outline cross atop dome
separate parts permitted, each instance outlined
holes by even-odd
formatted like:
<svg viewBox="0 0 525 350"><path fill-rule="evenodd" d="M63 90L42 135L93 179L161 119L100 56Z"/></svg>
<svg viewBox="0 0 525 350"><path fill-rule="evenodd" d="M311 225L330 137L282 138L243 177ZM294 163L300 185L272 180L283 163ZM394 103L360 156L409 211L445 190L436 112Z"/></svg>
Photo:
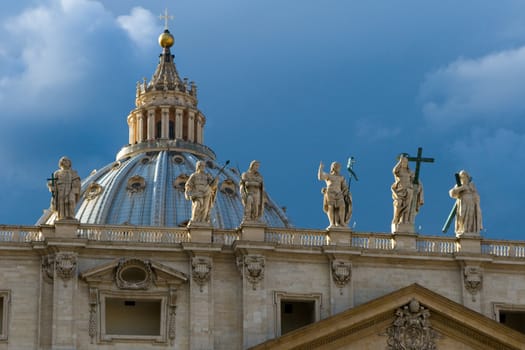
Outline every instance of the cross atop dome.
<svg viewBox="0 0 525 350"><path fill-rule="evenodd" d="M168 20L173 20L174 18L174 16L172 15L168 15L168 9L166 8L163 15L162 13L159 17L160 19L165 21L165 30L168 30Z"/></svg>

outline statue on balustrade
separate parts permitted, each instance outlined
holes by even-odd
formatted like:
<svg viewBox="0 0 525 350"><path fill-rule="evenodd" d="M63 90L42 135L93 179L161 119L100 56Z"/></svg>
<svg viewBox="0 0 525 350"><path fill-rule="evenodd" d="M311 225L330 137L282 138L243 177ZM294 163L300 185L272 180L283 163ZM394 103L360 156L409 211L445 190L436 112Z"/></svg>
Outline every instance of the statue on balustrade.
<svg viewBox="0 0 525 350"><path fill-rule="evenodd" d="M330 173L324 173L324 163L320 162L318 173L318 179L321 181L325 180L326 187L322 189L323 197L323 209L327 215L329 220L329 225L327 229L338 227L347 227L352 214L352 199L350 191L344 176L340 175L341 164L337 162L331 163Z"/></svg>
<svg viewBox="0 0 525 350"><path fill-rule="evenodd" d="M205 172L205 162L199 160L196 164L196 169L194 173L190 175L185 185L185 198L192 201L192 207L191 218L187 226L194 224L210 224L210 213L215 201L217 189L218 178L214 178L209 174Z"/></svg>
<svg viewBox="0 0 525 350"><path fill-rule="evenodd" d="M48 187L51 193L52 193L51 210L57 213L57 220L68 219L75 219L75 207L80 198L81 184L80 178L75 170L71 169L72 164L70 159L67 157L61 157L58 164L59 169L54 172L52 176L48 181Z"/></svg>
<svg viewBox="0 0 525 350"><path fill-rule="evenodd" d="M264 212L264 190L263 177L259 172L260 162L254 159L250 164L249 168L246 172L242 173L240 184L240 190L244 211L243 222L256 222L260 220Z"/></svg>
<svg viewBox="0 0 525 350"><path fill-rule="evenodd" d="M392 225L414 224L416 214L424 203L423 196L423 187L421 182L414 184L414 179L415 175L410 169L408 165L408 157L404 154L402 154L393 169L394 181L391 188L393 203L393 216Z"/></svg>
<svg viewBox="0 0 525 350"><path fill-rule="evenodd" d="M456 184L449 192L449 196L456 199L456 212L455 233L459 236L465 233L474 233L478 234L482 229L482 216L480 206L480 198L476 188L469 175L464 169L459 172L459 184Z"/></svg>

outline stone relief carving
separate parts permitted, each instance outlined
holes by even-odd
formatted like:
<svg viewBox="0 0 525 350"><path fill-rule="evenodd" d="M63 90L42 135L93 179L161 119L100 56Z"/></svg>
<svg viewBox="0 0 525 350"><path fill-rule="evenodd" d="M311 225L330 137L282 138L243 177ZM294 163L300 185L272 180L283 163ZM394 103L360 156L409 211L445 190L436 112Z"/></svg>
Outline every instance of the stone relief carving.
<svg viewBox="0 0 525 350"><path fill-rule="evenodd" d="M339 260L333 260L331 265L332 271L332 277L334 282L340 289L340 293L342 296L342 288L346 286L351 279L351 263Z"/></svg>
<svg viewBox="0 0 525 350"><path fill-rule="evenodd" d="M254 159L250 164L249 169L241 175L240 190L244 211L243 222L247 221L256 222L260 220L264 212L264 201L265 203L263 176L259 172L260 162Z"/></svg>
<svg viewBox="0 0 525 350"><path fill-rule="evenodd" d="M391 326L387 328L385 335L388 336L387 343L387 350L438 350L435 341L438 337L438 333L433 329L429 319L430 317L430 311L424 307L416 300L412 299L408 304L400 308L395 311L395 318Z"/></svg>
<svg viewBox="0 0 525 350"><path fill-rule="evenodd" d="M97 334L98 323L97 325L97 316L98 294L98 288L89 288L89 296L88 296L90 316L89 321L88 331L90 339L92 345Z"/></svg>
<svg viewBox="0 0 525 350"><path fill-rule="evenodd" d="M153 281L153 274L150 262L137 259L121 259L116 269L115 276L115 283L119 289L146 290L150 288Z"/></svg>
<svg viewBox="0 0 525 350"><path fill-rule="evenodd" d="M260 255L246 255L244 258L244 265L243 263L244 271L244 276L246 276L247 281L252 284L252 289L256 290L257 285L264 279L265 264L265 260L264 256Z"/></svg>
<svg viewBox="0 0 525 350"><path fill-rule="evenodd" d="M481 267L473 266L465 266L464 269L464 282L465 288L472 296L472 301L476 301L475 296L481 289L483 280L482 271Z"/></svg>
<svg viewBox="0 0 525 350"><path fill-rule="evenodd" d="M192 279L199 285L201 293L203 290L203 286L210 281L211 274L211 270L212 266L210 258L198 257L193 257L192 260Z"/></svg>
<svg viewBox="0 0 525 350"><path fill-rule="evenodd" d="M81 184L80 178L77 172L71 168L72 164L70 159L66 157L62 157L59 161L59 169L55 171L47 183L49 190L52 194L52 197L50 209L57 214L57 220L68 219L74 219L75 215L75 207L80 198Z"/></svg>
<svg viewBox="0 0 525 350"><path fill-rule="evenodd" d="M76 254L72 253L58 253L55 258L55 269L56 275L64 281L64 285L66 286L66 282L72 278L75 274L77 269L77 258Z"/></svg>
<svg viewBox="0 0 525 350"><path fill-rule="evenodd" d="M50 255L42 257L42 265L43 277L46 282L51 283L53 282L54 276L54 268L55 264L54 257L55 256Z"/></svg>
<svg viewBox="0 0 525 350"><path fill-rule="evenodd" d="M341 164L337 162L331 163L330 173L325 173L323 170L324 166L322 162L320 162L318 173L318 179L326 182L326 187L322 189L323 197L323 209L327 214L329 221L328 229L336 227L347 227L352 214L352 199L349 188L344 176L340 175Z"/></svg>

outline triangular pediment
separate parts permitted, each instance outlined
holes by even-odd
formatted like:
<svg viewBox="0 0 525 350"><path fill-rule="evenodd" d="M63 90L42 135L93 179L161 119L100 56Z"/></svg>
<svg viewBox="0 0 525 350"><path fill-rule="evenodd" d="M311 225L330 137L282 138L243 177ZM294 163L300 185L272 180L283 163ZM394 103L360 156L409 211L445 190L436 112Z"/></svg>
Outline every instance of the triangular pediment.
<svg viewBox="0 0 525 350"><path fill-rule="evenodd" d="M312 349L334 350L345 349L459 349L463 350L492 349L510 350L525 349L525 335L511 329L468 308L417 284L414 284L394 292L310 325L306 326L254 347L250 350L273 349L271 350ZM407 347L408 343L396 344L397 339L407 339L407 322L400 328L399 324L404 312L418 324L413 329L414 333L428 333L418 338L436 347L427 347L423 344L411 343L411 347ZM415 303L418 308L412 308Z"/></svg>
<svg viewBox="0 0 525 350"><path fill-rule="evenodd" d="M155 261L132 258L120 258L104 264L99 265L81 273L80 277L90 285L107 285L116 283L119 288L123 288L122 286L127 289L142 289L151 282L156 285L171 285L175 286L187 282L188 278L186 274L170 267ZM127 282L127 275L131 276Z"/></svg>

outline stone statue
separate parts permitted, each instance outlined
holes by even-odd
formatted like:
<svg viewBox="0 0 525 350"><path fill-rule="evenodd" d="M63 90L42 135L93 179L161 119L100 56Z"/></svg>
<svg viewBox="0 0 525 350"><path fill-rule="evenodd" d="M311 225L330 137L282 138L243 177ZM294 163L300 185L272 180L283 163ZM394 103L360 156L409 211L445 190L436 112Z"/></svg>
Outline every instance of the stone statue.
<svg viewBox="0 0 525 350"><path fill-rule="evenodd" d="M51 210L57 213L57 220L66 219L74 219L75 215L75 208L80 196L81 186L81 182L80 178L75 170L71 169L71 160L65 156L60 159L58 164L59 169L54 172L52 177L48 182L48 187L52 195Z"/></svg>
<svg viewBox="0 0 525 350"><path fill-rule="evenodd" d="M459 171L459 177L461 185L455 185L449 192L449 196L456 199L456 216L455 229L456 235L461 235L465 233L474 233L479 234L482 228L482 216L480 206L480 198L475 186L471 181L469 174L464 170Z"/></svg>
<svg viewBox="0 0 525 350"><path fill-rule="evenodd" d="M339 162L332 162L329 175L323 171L324 166L321 161L318 172L318 179L326 181L326 187L321 190L324 195L323 204L323 209L327 214L330 225L326 228L329 229L336 227L346 227L350 220L352 213L352 200L349 188L344 177L339 174L341 166Z"/></svg>
<svg viewBox="0 0 525 350"><path fill-rule="evenodd" d="M263 178L259 171L260 162L254 159L250 164L250 165L248 170L241 175L240 191L244 208L244 215L243 222L252 221L259 221L263 215L264 209L264 191Z"/></svg>
<svg viewBox="0 0 525 350"><path fill-rule="evenodd" d="M190 175L185 185L185 198L192 201L192 209L191 218L188 226L195 223L206 224L210 224L210 213L215 201L217 188L218 178L214 178L209 174L205 172L205 162L199 160L196 164L196 169L194 173Z"/></svg>
<svg viewBox="0 0 525 350"><path fill-rule="evenodd" d="M394 213L392 222L393 232L397 231L394 227L398 225L407 224L414 224L415 215L419 210L420 206L424 204L423 195L423 187L421 181L417 186L413 183L415 174L410 169L408 165L408 159L405 155L401 155L398 162L393 169L394 181L391 187Z"/></svg>

